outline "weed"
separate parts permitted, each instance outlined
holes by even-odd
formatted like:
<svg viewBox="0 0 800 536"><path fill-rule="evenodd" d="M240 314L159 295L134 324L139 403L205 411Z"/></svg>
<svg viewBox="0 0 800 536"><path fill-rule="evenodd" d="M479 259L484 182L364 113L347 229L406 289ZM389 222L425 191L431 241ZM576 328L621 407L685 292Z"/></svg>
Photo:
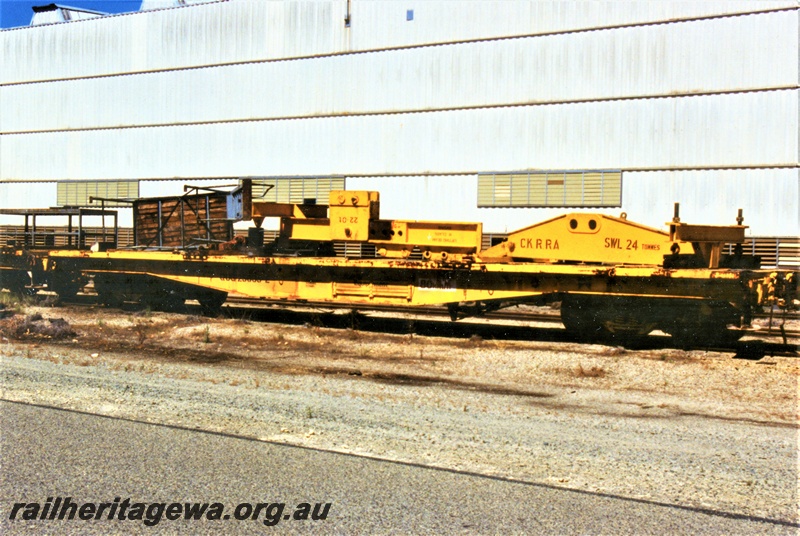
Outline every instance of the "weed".
<svg viewBox="0 0 800 536"><path fill-rule="evenodd" d="M18 314L23 314L25 310L21 297L15 294L2 292L0 295L0 310L9 311L8 316L15 313Z"/></svg>
<svg viewBox="0 0 800 536"><path fill-rule="evenodd" d="M308 405L305 409L305 415L307 419L311 419L315 417L314 416L312 408L309 406Z"/></svg>
<svg viewBox="0 0 800 536"><path fill-rule="evenodd" d="M484 339L478 334L473 334L470 338L463 342L463 346L467 348L473 347L477 347L481 345Z"/></svg>
<svg viewBox="0 0 800 536"><path fill-rule="evenodd" d="M204 328L203 337L203 342L207 344L212 342L211 341L210 332L210 328L207 324Z"/></svg>
<svg viewBox="0 0 800 536"><path fill-rule="evenodd" d="M364 318L363 314L355 310L351 310L348 316L349 322L350 323L349 328L354 331L358 329L361 323Z"/></svg>
<svg viewBox="0 0 800 536"><path fill-rule="evenodd" d="M311 327L317 328L324 327L324 322L321 315L318 313L312 313L309 318L309 322L308 322Z"/></svg>
<svg viewBox="0 0 800 536"><path fill-rule="evenodd" d="M18 297L17 300L20 307L33 306L37 306L42 302L47 300L42 300L34 294L27 294L27 293ZM55 297L54 295L50 297Z"/></svg>
<svg viewBox="0 0 800 536"><path fill-rule="evenodd" d="M359 332L354 329L346 329L345 334L346 338L350 340L359 340L360 336Z"/></svg>
<svg viewBox="0 0 800 536"><path fill-rule="evenodd" d="M141 310L134 313L135 316L140 317L149 318L153 316L153 314L152 310L149 305L147 306L146 306Z"/></svg>
<svg viewBox="0 0 800 536"><path fill-rule="evenodd" d="M406 321L406 331L408 334L410 339L413 339L414 333L416 332L417 328L417 324L415 320L414 319L410 319Z"/></svg>
<svg viewBox="0 0 800 536"><path fill-rule="evenodd" d="M695 360L691 353L683 350L674 350L669 352L663 352L659 354L658 359L665 362L670 362L683 363L693 361Z"/></svg>
<svg viewBox="0 0 800 536"><path fill-rule="evenodd" d="M60 305L60 297L57 295L48 295L40 304L45 307L56 307Z"/></svg>
<svg viewBox="0 0 800 536"><path fill-rule="evenodd" d="M147 338L147 333L146 326L141 323L136 323L133 328L134 331L137 337L138 344L141 346Z"/></svg>
<svg viewBox="0 0 800 536"><path fill-rule="evenodd" d="M251 323L251 313L247 312L242 312L241 316L238 317L234 319L234 323L237 324L242 324L246 325Z"/></svg>
<svg viewBox="0 0 800 536"><path fill-rule="evenodd" d="M607 372L603 367L599 366L593 366L586 368L579 364L575 367L574 372L575 377L584 377L601 378L606 376Z"/></svg>

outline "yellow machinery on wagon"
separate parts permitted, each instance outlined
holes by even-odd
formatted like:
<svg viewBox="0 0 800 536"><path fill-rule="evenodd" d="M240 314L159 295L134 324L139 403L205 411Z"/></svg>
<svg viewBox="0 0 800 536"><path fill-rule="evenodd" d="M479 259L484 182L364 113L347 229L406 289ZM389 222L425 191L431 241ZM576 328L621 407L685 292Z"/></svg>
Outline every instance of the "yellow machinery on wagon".
<svg viewBox="0 0 800 536"><path fill-rule="evenodd" d="M420 250L424 260L461 261L472 257L480 251L482 236L482 224L476 223L426 222L403 220L383 220L379 218L380 206L379 193L374 191L357 191L335 190L330 192L330 205L302 205L286 203L253 202L252 216L258 227L265 217L280 217L280 239L325 242L361 242L375 245L378 257L408 259L415 248Z"/></svg>
<svg viewBox="0 0 800 536"><path fill-rule="evenodd" d="M796 273L758 270L758 261L735 248L733 254L724 254L724 244L744 241L741 212L734 226L699 226L682 223L676 210L667 232L603 214L571 213L511 233L503 243L481 250L481 223L381 220L379 192L332 190L329 205L278 203L248 200L244 216L253 219L257 230L266 218L280 218L278 240L264 247L263 240L235 240L223 246L178 247L166 250L53 251L44 262L53 281L94 280L95 289L108 304L136 298L159 308L176 308L187 299L197 299L208 313L216 312L230 293L266 300L282 300L286 302L345 303L356 307L446 305L454 320L516 304L560 302L564 325L579 336L590 338L601 335L643 335L657 328L681 338L712 343L735 339L759 306L791 302L796 288ZM336 256L330 244L338 242L374 245L375 254L356 258Z"/></svg>

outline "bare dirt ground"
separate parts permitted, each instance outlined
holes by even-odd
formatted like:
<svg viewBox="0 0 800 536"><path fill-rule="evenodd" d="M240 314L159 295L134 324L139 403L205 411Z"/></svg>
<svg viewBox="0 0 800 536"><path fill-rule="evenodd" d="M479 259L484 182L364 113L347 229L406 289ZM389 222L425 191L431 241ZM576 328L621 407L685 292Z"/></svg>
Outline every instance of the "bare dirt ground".
<svg viewBox="0 0 800 536"><path fill-rule="evenodd" d="M0 322L1 398L242 435L266 440L493 475L594 492L794 522L798 521L798 359L771 357L756 361L733 359L731 354L671 349L641 350L578 343L442 338L263 323L240 320L83 307L51 308L27 305ZM30 315L41 315L38 326L50 326L58 332L43 335L18 329Z"/></svg>

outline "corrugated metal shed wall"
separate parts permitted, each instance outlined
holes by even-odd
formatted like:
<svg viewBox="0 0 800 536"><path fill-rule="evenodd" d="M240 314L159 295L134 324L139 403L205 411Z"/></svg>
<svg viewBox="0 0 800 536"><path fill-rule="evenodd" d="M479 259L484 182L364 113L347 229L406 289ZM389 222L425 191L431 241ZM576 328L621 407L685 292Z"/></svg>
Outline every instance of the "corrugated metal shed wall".
<svg viewBox="0 0 800 536"><path fill-rule="evenodd" d="M562 209L476 208L477 176L377 177L349 178L347 188L358 189L380 188L381 194L381 216L389 218L455 220L483 222L485 232L509 232L567 212L599 212L616 216L625 210L631 220L659 228L672 219L673 202L680 202L682 221L718 225L735 223L736 210L742 207L749 234L763 235L776 234L782 229L789 234L797 234L800 222L795 200L800 199L800 174L797 170L784 169L780 170L732 170L657 172L629 172L624 174L623 208L609 209Z"/></svg>
<svg viewBox="0 0 800 536"><path fill-rule="evenodd" d="M219 0L142 0L140 10L144 11L149 10L161 9L185 6L185 5L205 3L213 2Z"/></svg>
<svg viewBox="0 0 800 536"><path fill-rule="evenodd" d="M353 0L353 28L351 46L355 50L383 46L399 46L423 42L437 42L470 39L478 37L518 35L528 33L563 32L596 27L668 21L682 18L797 7L794 1L726 1L708 0L700 2L686 1L571 1L505 0L483 1L477 0L432 2L427 0L409 0L367 1ZM408 9L415 11L413 21L405 21Z"/></svg>
<svg viewBox="0 0 800 536"><path fill-rule="evenodd" d="M555 35L346 55L280 62L246 64L144 74L6 86L0 86L0 129L5 132L111 127L122 125L166 125L174 123L301 117L330 114L354 114L428 110L447 108L686 94L795 86L798 79L798 56L786 52L796 48L797 12L775 12L766 14L687 22L677 24L596 31L570 35Z"/></svg>
<svg viewBox="0 0 800 536"><path fill-rule="evenodd" d="M565 104L384 115L336 116L302 120L284 120L13 135L5 136L0 151L0 170L4 179L135 178L240 176L245 175L367 175L476 172L527 169L610 169L787 165L796 162L798 142L798 100L796 90L637 100L621 100Z"/></svg>
<svg viewBox="0 0 800 536"><path fill-rule="evenodd" d="M455 199L463 191L465 205L447 219L477 219L487 222L487 229L503 230L505 218L537 221L544 217L542 210L476 210L474 178L374 178L388 174L465 173L535 169L626 169L622 208L632 214L665 198L692 196L708 212L747 193L757 201L749 219L759 234L798 232L798 14L796 2L548 2L352 1L352 27L344 28L345 0L308 2L227 2L1 32L0 139L0 180L70 179L200 177L247 175L365 175L366 188L387 189L418 213L417 187L430 181L449 186L424 218L441 213L440 198ZM543 32L549 35L390 50L380 48ZM672 22L668 19L793 7L779 12ZM740 167L735 171L663 171L674 168ZM135 72L125 76L59 81L53 79ZM612 25L661 21L666 23L582 31ZM763 166L796 166L773 173L750 168ZM271 60L311 55L318 57L289 61ZM632 173L640 168L661 170L653 173ZM414 9L414 20L406 21L406 10ZM191 70L174 70L182 66L207 66Z"/></svg>
<svg viewBox="0 0 800 536"><path fill-rule="evenodd" d="M508 1L352 0L352 26L344 27L348 0L308 1L258 0L234 0L179 8L120 15L68 24L0 31L0 51L4 60L0 83L22 82L236 62L263 60L451 41L546 32L574 31L580 29L778 8L796 8L793 0L768 0L756 3L744 0L643 2L636 0L613 2L592 2L521 0ZM415 9L414 21L406 21L407 9Z"/></svg>
<svg viewBox="0 0 800 536"><path fill-rule="evenodd" d="M177 66L191 66L312 55L340 50L344 32L346 1L246 1L222 2L127 14L66 24L0 31L4 68L0 74L0 83L31 81L173 68Z"/></svg>

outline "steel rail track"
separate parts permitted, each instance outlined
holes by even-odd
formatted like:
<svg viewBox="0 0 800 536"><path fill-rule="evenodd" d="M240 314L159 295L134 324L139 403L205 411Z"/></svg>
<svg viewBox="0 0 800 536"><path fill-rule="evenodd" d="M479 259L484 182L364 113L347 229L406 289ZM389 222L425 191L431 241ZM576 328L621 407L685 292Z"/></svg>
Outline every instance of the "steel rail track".
<svg viewBox="0 0 800 536"><path fill-rule="evenodd" d="M369 312L405 313L413 315L442 316L449 317L449 312L445 306L424 306L404 307L376 305L339 304L324 302L289 302L278 300L265 300L233 296L229 296L226 304L265 306L301 307L336 310L355 310ZM559 312L555 310L551 313L523 311L497 311L489 312L473 318L496 319L561 323Z"/></svg>
<svg viewBox="0 0 800 536"><path fill-rule="evenodd" d="M228 297L225 303L228 307L258 308L267 307L278 307L299 310L313 310L324 313L331 313L335 311L353 311L363 314L373 312L400 314L405 314L415 317L425 316L451 319L449 311L443 306L424 306L404 307L377 305L338 304L327 302L295 301L275 300L251 298L233 295ZM490 321L511 321L525 323L535 322L562 325L560 314L555 308L550 312L520 310L519 308L512 310L492 311L481 315L462 318L459 322L470 319L484 319ZM744 328L744 335L760 338L781 338L791 339L800 339L800 330L785 329L781 331L779 326L772 326L767 329ZM91 291L78 294L70 303L96 303L97 294ZM772 315L773 322L793 320L800 320L800 314L777 315ZM754 314L754 318L765 319L771 318L768 313Z"/></svg>
<svg viewBox="0 0 800 536"><path fill-rule="evenodd" d="M309 315L303 323L307 323L311 315L329 315L337 311L349 311L375 321L381 320L380 316L368 316L370 312L406 314L414 318L406 319L394 319L395 322L413 322L417 327L423 323L458 328L465 333L471 329L495 329L490 336L501 338L506 336L502 329L513 330L510 339L531 340L530 336L522 337L516 331L536 329L549 333L551 340L561 342L580 342L567 335L563 329L559 313L555 310L549 312L517 310L513 311L494 311L475 318L488 320L484 323L469 322L467 318L453 323L446 307L442 306L405 307L343 304L320 302L291 302L279 300L268 300L229 296L222 313L231 318L251 317L256 312L294 311L299 315ZM727 347L704 347L692 348L728 353L735 352L736 357L757 360L766 356L795 358L800 357L800 347L796 342L800 337L800 330L785 330L782 334L778 328L773 327L770 331L750 329L745 331L745 336L757 339L740 341ZM676 347L669 336L652 334L633 342L634 348L651 349ZM90 291L81 293L67 303L74 306L97 306L97 294ZM535 322L554 325L552 327L536 327L505 324L501 321L512 321L524 324ZM625 346L627 341L609 341L613 344ZM468 336L455 329L454 337ZM380 328L369 327L370 331L381 331ZM769 318L769 314L757 315L761 318ZM263 322L276 322L266 318ZM786 342L773 342L777 338ZM439 330L435 330L431 335L436 335ZM785 317L792 320L793 315Z"/></svg>
<svg viewBox="0 0 800 536"><path fill-rule="evenodd" d="M340 304L316 302L289 302L277 300L264 300L244 297L230 296L225 303L231 305L272 306L319 309L324 311L343 310L353 310L367 312L377 312L402 313L414 316L429 316L450 318L449 311L443 306L401 307L373 305L359 306L351 304ZM533 322L562 324L560 313L555 308L552 312L530 311L516 309L488 312L479 316L464 318L480 318L490 320L507 320L523 322ZM745 329L745 335L761 337L781 337L782 333L778 327L773 326L769 329ZM800 330L783 330L787 338L800 338ZM755 318L769 318L768 314L757 314ZM783 320L782 316L775 315L772 320L777 321ZM792 318L786 316L786 321Z"/></svg>

